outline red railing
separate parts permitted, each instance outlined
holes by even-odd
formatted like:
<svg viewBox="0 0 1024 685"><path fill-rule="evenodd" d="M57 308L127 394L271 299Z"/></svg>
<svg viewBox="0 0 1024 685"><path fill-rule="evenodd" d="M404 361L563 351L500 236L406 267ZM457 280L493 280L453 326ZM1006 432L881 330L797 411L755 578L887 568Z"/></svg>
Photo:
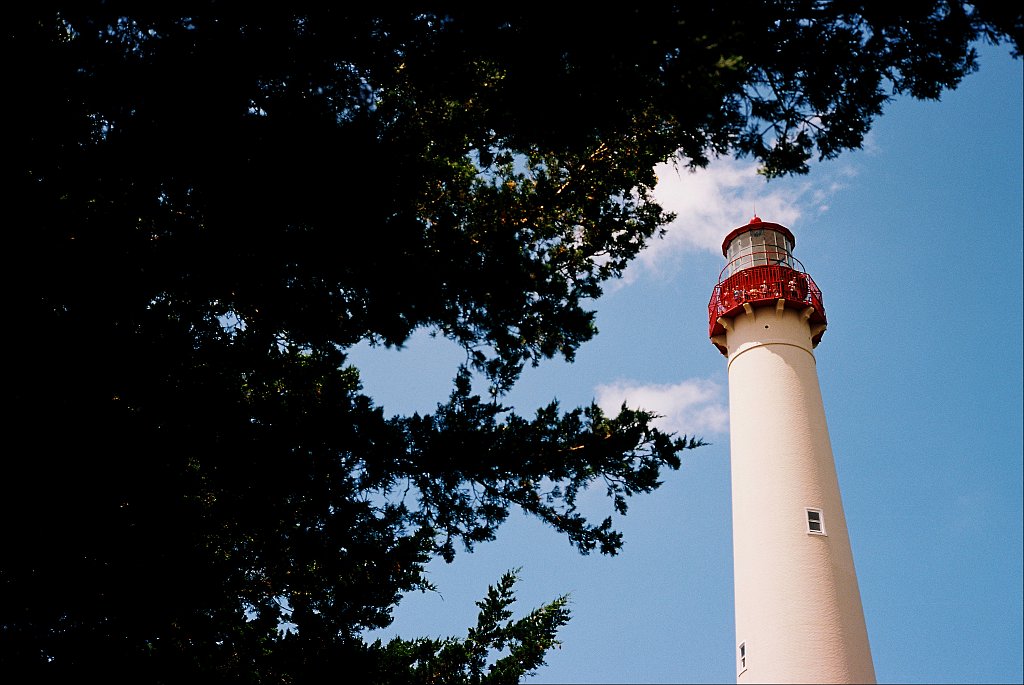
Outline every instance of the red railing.
<svg viewBox="0 0 1024 685"><path fill-rule="evenodd" d="M811 323L826 323L825 311L820 290L807 273L783 265L764 265L745 268L720 281L714 288L709 305L709 336L721 335L725 331L718 318L736 316L746 303L754 307L776 304L779 298L796 305L811 306L814 310L810 317Z"/></svg>

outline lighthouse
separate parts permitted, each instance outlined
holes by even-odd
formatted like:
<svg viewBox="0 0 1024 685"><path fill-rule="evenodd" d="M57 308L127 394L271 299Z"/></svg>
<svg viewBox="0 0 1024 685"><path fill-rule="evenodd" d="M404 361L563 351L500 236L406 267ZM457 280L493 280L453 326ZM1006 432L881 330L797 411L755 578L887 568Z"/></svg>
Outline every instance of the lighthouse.
<svg viewBox="0 0 1024 685"><path fill-rule="evenodd" d="M875 675L851 548L817 374L814 351L828 325L820 291L793 253L795 239L789 228L754 217L749 223L728 233L722 247L726 262L709 302L709 337L728 362L737 683L875 683Z"/></svg>

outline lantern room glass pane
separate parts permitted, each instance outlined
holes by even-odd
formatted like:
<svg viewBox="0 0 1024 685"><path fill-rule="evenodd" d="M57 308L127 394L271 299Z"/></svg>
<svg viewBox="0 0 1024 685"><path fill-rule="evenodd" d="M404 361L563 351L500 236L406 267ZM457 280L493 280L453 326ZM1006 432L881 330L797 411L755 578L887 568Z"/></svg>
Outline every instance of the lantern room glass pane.
<svg viewBox="0 0 1024 685"><path fill-rule="evenodd" d="M765 235L767 232L770 236L772 232L761 229L754 229L749 232L751 240L751 250L754 266L761 266L767 264L767 258L765 250Z"/></svg>

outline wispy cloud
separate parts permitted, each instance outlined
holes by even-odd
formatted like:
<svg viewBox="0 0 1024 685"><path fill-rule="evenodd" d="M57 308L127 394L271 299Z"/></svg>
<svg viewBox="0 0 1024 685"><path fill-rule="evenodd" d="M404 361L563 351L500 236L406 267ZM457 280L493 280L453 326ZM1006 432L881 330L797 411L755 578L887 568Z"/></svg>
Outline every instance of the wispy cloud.
<svg viewBox="0 0 1024 685"><path fill-rule="evenodd" d="M654 423L659 429L681 435L700 436L725 433L728 426L728 412L724 390L719 383L704 379L689 379L673 384L641 384L626 380L600 385L595 390L596 402L606 413L615 414L624 402L632 408L650 411L662 416Z"/></svg>
<svg viewBox="0 0 1024 685"><path fill-rule="evenodd" d="M695 171L664 164L656 168L659 181L653 193L664 209L677 215L676 220L667 226L663 238L653 240L626 272L621 283L627 285L646 273L668 278L680 265L682 256L687 253L702 252L720 253L722 240L729 229L746 224L755 214L766 220L793 227L803 216L827 211L830 198L844 187L843 179L849 175L849 170L818 165L810 176L775 179L769 182L756 173L756 164L724 158L712 162L706 169Z"/></svg>

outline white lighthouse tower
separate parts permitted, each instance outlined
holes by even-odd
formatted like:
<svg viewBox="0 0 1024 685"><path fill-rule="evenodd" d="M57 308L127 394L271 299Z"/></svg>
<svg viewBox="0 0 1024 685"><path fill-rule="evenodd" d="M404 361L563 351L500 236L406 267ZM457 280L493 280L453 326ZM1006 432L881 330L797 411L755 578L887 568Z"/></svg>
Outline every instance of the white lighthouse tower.
<svg viewBox="0 0 1024 685"><path fill-rule="evenodd" d="M754 217L751 222L730 232L722 245L727 261L709 303L709 333L712 343L728 358L737 676L737 683L875 683L875 675L813 352L827 325L820 291L793 255L794 236L786 227Z"/></svg>

